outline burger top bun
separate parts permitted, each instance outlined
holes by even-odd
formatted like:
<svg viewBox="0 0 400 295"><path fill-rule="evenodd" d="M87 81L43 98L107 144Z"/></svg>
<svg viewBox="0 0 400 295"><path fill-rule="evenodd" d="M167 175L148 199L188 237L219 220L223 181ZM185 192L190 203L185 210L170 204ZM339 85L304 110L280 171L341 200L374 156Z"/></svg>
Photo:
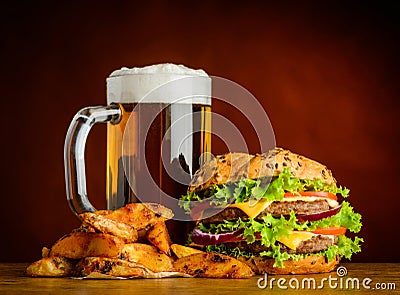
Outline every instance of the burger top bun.
<svg viewBox="0 0 400 295"><path fill-rule="evenodd" d="M336 181L331 172L326 166L316 161L281 148L276 148L266 153L253 155L244 153L229 153L220 155L205 163L195 174L188 188L188 193L194 190L199 191L204 190L215 184L223 184L237 181L242 178L255 178L267 176L276 176L280 174L285 167L288 167L293 176L302 179L320 179L327 184L334 184Z"/></svg>

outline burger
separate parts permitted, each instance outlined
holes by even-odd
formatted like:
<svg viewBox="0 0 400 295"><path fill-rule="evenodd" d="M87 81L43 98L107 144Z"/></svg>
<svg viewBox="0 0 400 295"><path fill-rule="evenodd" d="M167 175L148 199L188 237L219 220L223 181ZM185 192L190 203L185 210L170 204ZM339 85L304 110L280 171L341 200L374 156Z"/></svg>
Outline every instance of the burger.
<svg viewBox="0 0 400 295"><path fill-rule="evenodd" d="M354 212L348 201L343 200L349 196L349 190L337 184L331 172L326 166L308 158L280 148L276 148L266 153L253 155L242 153L230 153L218 156L207 162L196 172L189 186L187 194L181 197L180 206L196 221L196 225L189 235L188 244L195 247L199 247L206 251L221 253L234 257L246 263L258 274L268 273L273 274L304 274L330 272L336 267L342 257L350 259L353 253L361 252L360 244L364 240L356 236L348 237L346 233L358 233L361 228L361 215Z"/></svg>

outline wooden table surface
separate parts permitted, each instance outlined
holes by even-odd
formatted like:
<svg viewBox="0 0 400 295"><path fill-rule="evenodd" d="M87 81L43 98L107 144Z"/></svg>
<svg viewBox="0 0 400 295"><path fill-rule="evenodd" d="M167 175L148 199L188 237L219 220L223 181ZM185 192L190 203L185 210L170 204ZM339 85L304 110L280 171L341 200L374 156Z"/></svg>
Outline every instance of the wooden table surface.
<svg viewBox="0 0 400 295"><path fill-rule="evenodd" d="M0 263L0 294L14 294L27 293L50 294L148 294L156 295L169 294L206 294L210 295L219 294L231 294L235 295L248 294L267 294L271 292L281 292L281 294L297 294L315 292L321 294L328 294L346 291L357 292L372 292L378 294L387 294L400 293L400 263L383 263L379 264L369 263L341 263L342 271L347 271L346 275L339 276L336 271L331 273L304 276L300 275L276 276L256 276L249 279L232 280L224 279L180 278L152 279L108 280L82 280L70 278L36 278L26 277L24 273L27 263ZM356 286L358 280L360 284L358 291ZM299 288L294 290L298 282ZM313 280L315 280L315 291ZM267 287L264 282L268 282Z"/></svg>

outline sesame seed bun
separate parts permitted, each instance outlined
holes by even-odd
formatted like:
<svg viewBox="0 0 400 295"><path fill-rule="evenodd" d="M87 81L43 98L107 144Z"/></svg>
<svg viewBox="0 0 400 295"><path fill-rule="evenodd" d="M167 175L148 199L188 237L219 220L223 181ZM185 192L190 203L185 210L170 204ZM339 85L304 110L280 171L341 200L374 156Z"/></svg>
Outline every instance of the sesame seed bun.
<svg viewBox="0 0 400 295"><path fill-rule="evenodd" d="M199 191L204 190L215 184L218 185L237 181L243 178L255 178L279 175L285 167L289 168L292 175L301 179L320 179L325 183L330 185L336 183L331 171L324 165L316 161L281 148L276 148L266 153L253 155L244 153L229 153L217 156L203 165L195 174L188 188L188 193L194 190Z"/></svg>

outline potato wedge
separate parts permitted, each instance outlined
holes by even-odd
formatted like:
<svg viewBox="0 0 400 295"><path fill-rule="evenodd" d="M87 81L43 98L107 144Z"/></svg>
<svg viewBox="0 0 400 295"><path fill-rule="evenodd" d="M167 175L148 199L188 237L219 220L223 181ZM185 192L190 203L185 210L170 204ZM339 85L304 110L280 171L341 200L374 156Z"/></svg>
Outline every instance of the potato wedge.
<svg viewBox="0 0 400 295"><path fill-rule="evenodd" d="M40 277L61 277L72 276L74 273L74 267L73 263L69 260L65 258L61 257L47 257L37 261L29 265L26 270L26 274L29 276Z"/></svg>
<svg viewBox="0 0 400 295"><path fill-rule="evenodd" d="M80 227L73 230L72 229L72 233L79 232L96 232L96 229L92 227L92 226L88 224L83 222Z"/></svg>
<svg viewBox="0 0 400 295"><path fill-rule="evenodd" d="M147 231L146 236L149 242L151 243L159 249L164 253L168 255L170 255L170 246L172 243L165 222L159 222Z"/></svg>
<svg viewBox="0 0 400 295"><path fill-rule="evenodd" d="M138 240L138 231L131 226L127 224L110 219L106 216L101 215L90 212L85 213L79 214L80 219L85 223L91 226L100 232L110 234L120 238L127 243L132 243Z"/></svg>
<svg viewBox="0 0 400 295"><path fill-rule="evenodd" d="M179 258L180 258L194 254L204 253L206 253L200 250L185 246L177 244L172 244L171 247L172 250L175 255Z"/></svg>
<svg viewBox="0 0 400 295"><path fill-rule="evenodd" d="M250 267L236 259L225 255L209 252L194 254L180 258L174 262L174 269L177 271L198 277L217 278L248 278L254 274Z"/></svg>
<svg viewBox="0 0 400 295"><path fill-rule="evenodd" d="M114 258L94 257L88 257L83 259L77 264L76 268L78 273L82 276L87 276L91 274L95 273L113 276L124 277L143 277L147 274L152 272L144 267L132 262Z"/></svg>
<svg viewBox="0 0 400 295"><path fill-rule="evenodd" d="M165 220L172 218L173 216L172 210L169 209L159 204L151 203L131 203L133 204L128 204L124 207L111 211L100 213L109 219L127 224L131 226L137 230L148 229L154 225Z"/></svg>
<svg viewBox="0 0 400 295"><path fill-rule="evenodd" d="M74 232L66 235L56 242L52 247L49 254L50 257L64 257L73 259L77 259L92 256L115 258L119 256L124 244L122 240L117 237L108 234L94 233L86 233Z"/></svg>
<svg viewBox="0 0 400 295"><path fill-rule="evenodd" d="M140 264L154 272L160 272L171 271L173 267L173 262L172 258L163 253L160 253L156 247L151 245L144 244L138 243L133 243L131 244L127 244L123 247L122 252L120 256L121 259Z"/></svg>

